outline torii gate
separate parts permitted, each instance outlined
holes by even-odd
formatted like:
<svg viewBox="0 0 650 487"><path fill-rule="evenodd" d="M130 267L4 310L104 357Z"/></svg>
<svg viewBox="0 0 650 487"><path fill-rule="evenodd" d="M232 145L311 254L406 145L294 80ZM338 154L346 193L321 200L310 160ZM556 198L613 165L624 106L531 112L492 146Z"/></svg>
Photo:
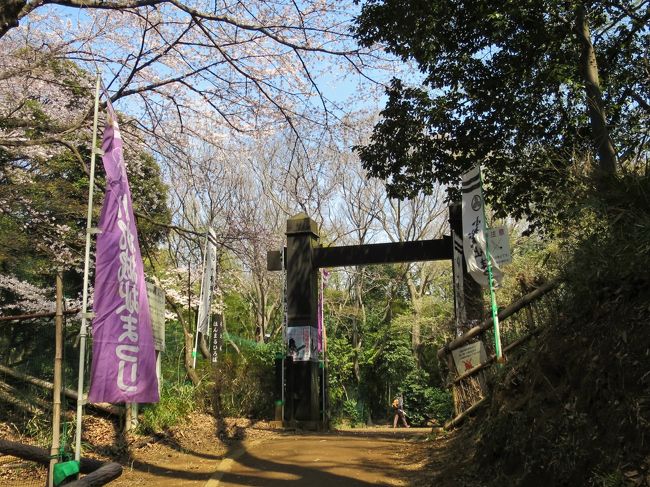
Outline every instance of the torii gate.
<svg viewBox="0 0 650 487"><path fill-rule="evenodd" d="M451 260L453 256L453 242L451 236L445 236L441 239L332 247L320 247L317 224L303 212L287 220L286 231L287 241L284 266L282 260L282 251L271 251L267 252L267 267L271 272L286 269L287 328L299 326L317 328L318 296L318 268L443 260ZM287 376L285 382L280 378L281 369L276 372L278 395L282 392L282 387L286 388L287 407L283 418L276 416L276 420L298 422L307 429L316 429L325 426L320 423L319 408L319 398L318 361L294 361L289 359L287 369ZM482 314L482 296L480 288L467 273L463 258L463 283L468 319L480 319ZM459 203L449 206L450 226L455 234L462 235L461 211Z"/></svg>

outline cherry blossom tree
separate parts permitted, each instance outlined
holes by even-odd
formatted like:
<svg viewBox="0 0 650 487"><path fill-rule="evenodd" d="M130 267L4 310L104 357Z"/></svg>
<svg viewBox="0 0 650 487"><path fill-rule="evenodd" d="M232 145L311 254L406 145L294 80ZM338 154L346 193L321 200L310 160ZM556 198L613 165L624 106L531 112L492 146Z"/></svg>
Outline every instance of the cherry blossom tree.
<svg viewBox="0 0 650 487"><path fill-rule="evenodd" d="M99 69L112 101L125 100L126 111L133 116L131 128L155 137L157 144L173 142L177 134L187 134L217 145L233 133L245 136L260 130L274 130L279 126L288 127L301 141L338 118L342 108L321 87L352 71L360 79L368 79L372 68L380 67L384 61L375 51L359 49L348 29L355 10L353 2L314 0L306 2L236 1L221 2L164 0L98 1L58 0L36 0L23 3L15 18L20 26L6 30L0 44L13 57L26 48L34 51L30 65L18 71L8 64L0 78L36 78L39 68L52 60L70 60L90 74ZM75 130L88 121L88 111L83 109L51 127L52 134L40 140L46 142ZM22 140L14 134L3 134L0 144L18 144ZM7 18L17 5L3 7L4 25L14 25ZM299 133L299 124L307 130ZM78 83L86 88L92 84Z"/></svg>

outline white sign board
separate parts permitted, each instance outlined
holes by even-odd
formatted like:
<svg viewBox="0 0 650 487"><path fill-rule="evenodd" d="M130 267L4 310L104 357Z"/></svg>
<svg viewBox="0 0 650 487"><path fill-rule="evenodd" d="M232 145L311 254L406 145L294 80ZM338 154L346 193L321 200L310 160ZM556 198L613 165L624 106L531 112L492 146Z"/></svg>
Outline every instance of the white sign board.
<svg viewBox="0 0 650 487"><path fill-rule="evenodd" d="M160 288L151 283L147 282L147 291L150 310L153 337L155 350L160 351L165 351L165 298L164 291Z"/></svg>
<svg viewBox="0 0 650 487"><path fill-rule="evenodd" d="M459 348L452 351L452 354L458 373L462 374L485 362L487 357L483 343L478 341Z"/></svg>
<svg viewBox="0 0 650 487"><path fill-rule="evenodd" d="M318 328L310 326L289 326L287 329L287 353L292 356L294 361L318 361Z"/></svg>
<svg viewBox="0 0 650 487"><path fill-rule="evenodd" d="M508 232L506 226L497 226L499 227L494 227L487 230L489 250L490 254L499 266L513 262L510 248Z"/></svg>

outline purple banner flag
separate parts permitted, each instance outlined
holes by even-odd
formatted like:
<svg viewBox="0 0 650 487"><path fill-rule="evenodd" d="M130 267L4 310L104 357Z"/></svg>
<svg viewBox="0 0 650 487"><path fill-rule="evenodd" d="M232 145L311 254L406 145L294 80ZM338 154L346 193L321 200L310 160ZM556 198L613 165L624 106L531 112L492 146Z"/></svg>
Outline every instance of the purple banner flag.
<svg viewBox="0 0 650 487"><path fill-rule="evenodd" d="M95 286L94 291L93 350L89 402L130 403L151 403L159 400L150 312L139 244L122 150L123 144L115 113L109 101L107 108L107 120L102 141L103 163L106 174L106 193L98 225L100 232L97 237Z"/></svg>

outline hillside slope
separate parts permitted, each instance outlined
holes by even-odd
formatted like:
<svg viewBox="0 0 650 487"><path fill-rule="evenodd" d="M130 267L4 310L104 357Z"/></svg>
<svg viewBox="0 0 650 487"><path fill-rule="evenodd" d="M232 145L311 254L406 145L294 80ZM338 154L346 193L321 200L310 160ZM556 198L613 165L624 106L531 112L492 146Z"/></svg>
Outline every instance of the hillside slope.
<svg viewBox="0 0 650 487"><path fill-rule="evenodd" d="M650 313L650 294L647 281L636 281L601 290L593 301L601 304L584 308L576 301L575 315L562 317L542 334L524 355L512 362L497 379L490 406L480 420L479 440L476 458L481 471L496 485L546 486L617 485L650 485L650 335L648 331L648 317Z"/></svg>

